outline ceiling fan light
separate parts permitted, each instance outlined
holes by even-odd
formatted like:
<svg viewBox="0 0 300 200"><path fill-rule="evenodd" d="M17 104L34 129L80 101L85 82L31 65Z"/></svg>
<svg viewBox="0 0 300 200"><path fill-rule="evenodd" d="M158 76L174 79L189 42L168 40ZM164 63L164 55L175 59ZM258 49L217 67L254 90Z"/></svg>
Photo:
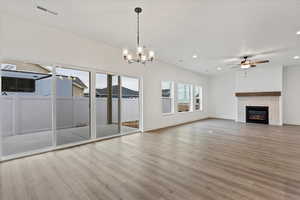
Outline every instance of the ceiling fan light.
<svg viewBox="0 0 300 200"><path fill-rule="evenodd" d="M247 64L243 65L241 65L242 70L243 69L247 69L251 67L251 65Z"/></svg>

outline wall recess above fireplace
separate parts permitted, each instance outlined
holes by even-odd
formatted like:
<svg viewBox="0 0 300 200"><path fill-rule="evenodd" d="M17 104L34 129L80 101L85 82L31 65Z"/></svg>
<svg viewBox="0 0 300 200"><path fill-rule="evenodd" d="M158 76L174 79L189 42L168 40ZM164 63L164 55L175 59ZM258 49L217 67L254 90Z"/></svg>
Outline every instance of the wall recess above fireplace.
<svg viewBox="0 0 300 200"><path fill-rule="evenodd" d="M281 92L279 91L273 91L269 92L241 92L235 93L235 96L238 97L249 97L253 96L257 97L262 96L281 96Z"/></svg>

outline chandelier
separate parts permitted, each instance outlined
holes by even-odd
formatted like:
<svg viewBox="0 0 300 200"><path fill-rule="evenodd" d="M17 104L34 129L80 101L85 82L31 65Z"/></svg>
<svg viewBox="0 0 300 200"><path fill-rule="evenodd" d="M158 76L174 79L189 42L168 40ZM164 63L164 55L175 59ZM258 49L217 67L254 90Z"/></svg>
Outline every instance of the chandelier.
<svg viewBox="0 0 300 200"><path fill-rule="evenodd" d="M128 49L124 49L123 52L123 56L124 60L130 64L133 63L138 63L145 64L148 62L152 62L154 59L154 51L147 51L144 46L141 46L140 43L140 39L139 20L139 16L142 11L142 8L138 7L137 6L134 10L137 15L137 47L135 55L132 55L129 51Z"/></svg>

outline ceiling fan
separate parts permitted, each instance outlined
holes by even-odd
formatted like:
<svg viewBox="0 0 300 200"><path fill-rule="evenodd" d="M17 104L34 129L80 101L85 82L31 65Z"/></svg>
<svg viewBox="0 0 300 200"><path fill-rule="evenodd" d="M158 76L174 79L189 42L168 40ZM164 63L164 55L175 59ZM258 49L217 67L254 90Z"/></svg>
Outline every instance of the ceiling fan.
<svg viewBox="0 0 300 200"><path fill-rule="evenodd" d="M269 63L271 61L267 60L250 60L248 59L252 56L243 56L242 59L243 59L240 64L239 67L242 69L246 69L255 67L259 64Z"/></svg>
<svg viewBox="0 0 300 200"><path fill-rule="evenodd" d="M276 49L270 49L266 51L255 52L247 53L242 54L242 56L238 56L224 57L222 59L226 66L232 68L236 68L244 70L247 69L255 67L259 64L269 63L271 61L268 59L264 59L265 56L271 57L279 53L288 51L290 49L286 48L278 48Z"/></svg>

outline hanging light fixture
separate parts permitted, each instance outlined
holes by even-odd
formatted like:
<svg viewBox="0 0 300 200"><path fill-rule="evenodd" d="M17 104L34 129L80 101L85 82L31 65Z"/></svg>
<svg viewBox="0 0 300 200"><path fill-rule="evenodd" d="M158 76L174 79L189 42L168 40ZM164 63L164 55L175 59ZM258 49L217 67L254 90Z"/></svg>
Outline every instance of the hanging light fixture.
<svg viewBox="0 0 300 200"><path fill-rule="evenodd" d="M136 55L132 55L129 51L128 49L124 49L123 52L123 56L124 60L130 64L133 63L138 63L145 64L148 62L152 62L154 59L154 55L155 57L154 51L146 51L145 47L141 46L140 43L140 36L139 31L140 33L139 26L139 16L142 11L142 8L138 7L137 6L134 10L137 15L137 44Z"/></svg>

